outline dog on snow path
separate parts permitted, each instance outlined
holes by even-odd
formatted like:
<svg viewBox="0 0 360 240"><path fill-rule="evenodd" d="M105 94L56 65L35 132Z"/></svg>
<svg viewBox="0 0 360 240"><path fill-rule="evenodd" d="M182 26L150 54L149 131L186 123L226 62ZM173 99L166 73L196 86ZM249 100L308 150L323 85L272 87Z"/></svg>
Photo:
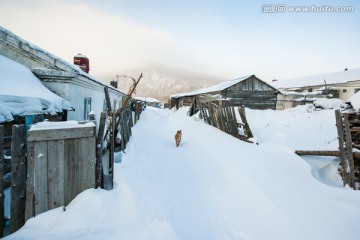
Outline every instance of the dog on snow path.
<svg viewBox="0 0 360 240"><path fill-rule="evenodd" d="M180 130L179 129L175 135L176 148L177 147L178 147L180 143L182 135L182 131Z"/></svg>

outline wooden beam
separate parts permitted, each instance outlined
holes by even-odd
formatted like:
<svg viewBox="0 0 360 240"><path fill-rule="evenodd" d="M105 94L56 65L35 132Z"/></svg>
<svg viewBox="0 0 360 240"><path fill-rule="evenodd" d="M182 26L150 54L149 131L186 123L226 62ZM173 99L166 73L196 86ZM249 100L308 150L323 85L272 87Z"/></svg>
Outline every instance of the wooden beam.
<svg viewBox="0 0 360 240"><path fill-rule="evenodd" d="M25 145L26 141L25 136L25 125L14 125L12 129L12 135L11 154L12 158L11 163L12 174L11 181L12 185L11 190L11 223L10 232L13 233L20 229L25 223L25 212L26 190L26 173L25 150Z"/></svg>
<svg viewBox="0 0 360 240"><path fill-rule="evenodd" d="M59 140L75 138L82 138L95 136L96 132L96 129L92 126L84 126L80 128L77 125L76 127L66 128L60 128L56 131L48 131L48 129L31 130L31 128L28 132L28 141L41 141L48 140L46 141L53 140Z"/></svg>
<svg viewBox="0 0 360 240"><path fill-rule="evenodd" d="M106 113L104 112L102 112L100 118L99 128L98 135L96 141L96 155L95 174L95 188L102 186L102 152L103 136L105 131Z"/></svg>
<svg viewBox="0 0 360 240"><path fill-rule="evenodd" d="M105 85L104 90L105 94L105 98L108 114L111 110L111 104L109 92L107 85L106 87Z"/></svg>
<svg viewBox="0 0 360 240"><path fill-rule="evenodd" d="M3 182L4 170L4 160L3 156L4 156L3 152L4 140L3 142L4 136L4 126L0 125L0 238L4 237L3 236L4 224L4 186Z"/></svg>

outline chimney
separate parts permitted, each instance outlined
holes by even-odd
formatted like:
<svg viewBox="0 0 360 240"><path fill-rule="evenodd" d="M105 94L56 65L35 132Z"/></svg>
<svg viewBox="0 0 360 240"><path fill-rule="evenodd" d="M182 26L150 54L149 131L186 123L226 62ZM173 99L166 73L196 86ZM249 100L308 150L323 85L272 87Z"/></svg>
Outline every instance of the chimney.
<svg viewBox="0 0 360 240"><path fill-rule="evenodd" d="M110 83L111 86L117 89L118 87L118 81L116 80L112 80Z"/></svg>
<svg viewBox="0 0 360 240"><path fill-rule="evenodd" d="M78 55L74 56L74 64L79 66L84 72L89 73L90 69L89 64L89 59L85 56L81 54L76 54Z"/></svg>

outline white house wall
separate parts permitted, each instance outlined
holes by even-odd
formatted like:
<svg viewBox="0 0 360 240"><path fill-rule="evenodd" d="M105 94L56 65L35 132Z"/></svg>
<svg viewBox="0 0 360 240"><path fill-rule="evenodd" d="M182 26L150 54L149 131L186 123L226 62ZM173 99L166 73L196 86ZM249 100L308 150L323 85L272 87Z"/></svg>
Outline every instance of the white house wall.
<svg viewBox="0 0 360 240"><path fill-rule="evenodd" d="M94 84L78 79L74 79L63 81L56 81L47 79L43 79L44 85L51 90L71 103L75 110L76 111L68 111L68 120L75 120L80 121L84 120L84 112L85 108L84 99L90 97L91 99L91 111L95 112L97 123L100 119L100 115L104 110L104 103L105 99L104 86L94 83ZM115 99L117 102L117 109L121 104L122 98L125 95L121 93L114 90L109 87L109 92L111 103L112 105Z"/></svg>

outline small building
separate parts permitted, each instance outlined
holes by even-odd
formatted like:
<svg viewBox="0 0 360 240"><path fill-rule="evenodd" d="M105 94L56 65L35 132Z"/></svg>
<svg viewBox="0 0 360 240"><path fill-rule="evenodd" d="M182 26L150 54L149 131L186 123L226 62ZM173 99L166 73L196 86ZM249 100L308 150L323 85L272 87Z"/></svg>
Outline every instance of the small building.
<svg viewBox="0 0 360 240"><path fill-rule="evenodd" d="M188 93L177 94L170 97L171 107L175 107L178 108L185 105L189 105L198 102L223 101L228 106L243 106L254 109L276 109L277 97L279 90L258 78L254 75L251 75L220 83L214 86L198 90Z"/></svg>
<svg viewBox="0 0 360 240"><path fill-rule="evenodd" d="M301 104L301 102L306 103L311 102L317 98L337 98L347 102L356 92L360 91L360 68L356 69L345 69L345 71L313 75L289 79L274 81L272 84L283 92L283 94L278 100L278 107L283 108L295 107L297 105Z"/></svg>
<svg viewBox="0 0 360 240"><path fill-rule="evenodd" d="M69 111L65 120L75 120L80 121L88 119L88 115L92 111L96 113L96 119L99 123L100 113L106 110L104 87L109 87L110 100L112 104L117 99L117 107L121 106L123 98L126 94L118 90L113 87L98 80L95 77L83 71L89 71L89 60L86 56L79 54L74 57L74 63L79 64L79 66L67 62L23 39L5 28L0 27L0 55L19 63L31 70L41 81L46 87L57 95L71 103L74 111Z"/></svg>
<svg viewBox="0 0 360 240"><path fill-rule="evenodd" d="M154 107L161 108L162 102L159 100L155 98L143 97L134 97L135 100L140 101L146 104L146 106L150 106Z"/></svg>

